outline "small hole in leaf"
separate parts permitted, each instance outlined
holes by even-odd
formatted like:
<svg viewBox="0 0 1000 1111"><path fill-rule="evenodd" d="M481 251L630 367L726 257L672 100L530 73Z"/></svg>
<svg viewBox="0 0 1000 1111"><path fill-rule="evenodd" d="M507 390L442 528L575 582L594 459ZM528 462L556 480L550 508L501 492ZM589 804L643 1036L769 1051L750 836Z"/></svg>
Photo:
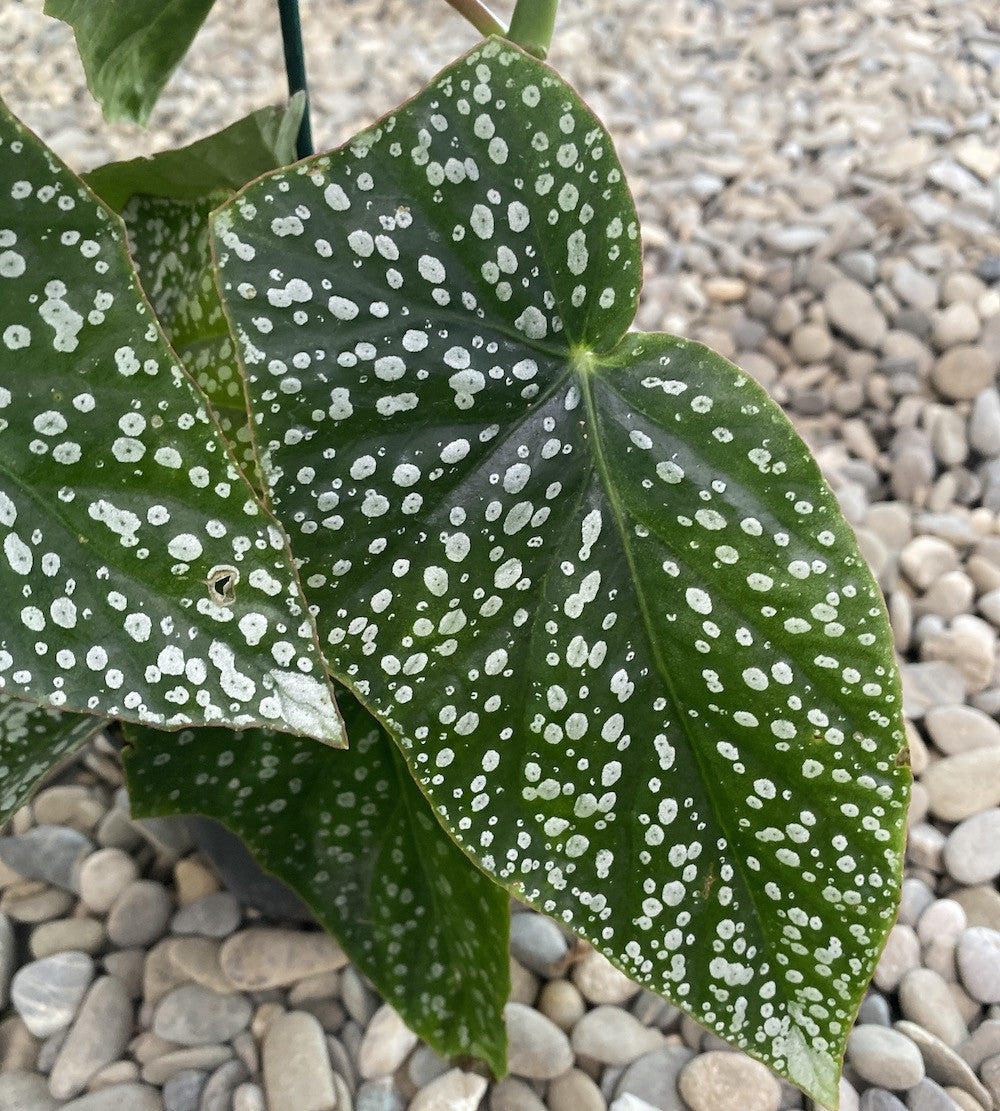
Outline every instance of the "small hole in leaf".
<svg viewBox="0 0 1000 1111"><path fill-rule="evenodd" d="M235 602L235 588L239 580L239 573L235 568L228 566L218 566L213 569L205 581L210 599L214 604L221 606L229 606Z"/></svg>

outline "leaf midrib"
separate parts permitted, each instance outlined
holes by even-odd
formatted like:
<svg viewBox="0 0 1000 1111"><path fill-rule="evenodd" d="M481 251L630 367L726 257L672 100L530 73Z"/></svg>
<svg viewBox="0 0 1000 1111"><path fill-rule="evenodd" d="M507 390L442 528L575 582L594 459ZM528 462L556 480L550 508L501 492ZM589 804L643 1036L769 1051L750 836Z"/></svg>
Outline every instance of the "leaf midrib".
<svg viewBox="0 0 1000 1111"><path fill-rule="evenodd" d="M767 927L767 915L763 914L753 884L747 874L745 863L736 849L738 843L725 816L727 808L719 803L713 785L714 781L701 755L698 742L692 733L683 710L683 701L679 698L667 667L652 632L653 624L648 604L642 590L636 561L625 526L625 515L631 516L621 503L614 488L602 448L592 381L599 361L589 357L583 360L577 370L592 436L594 467L600 478L618 530L642 620L641 624L654 664L673 707L680 728L686 739L704 787L705 793L713 807L715 818L725 835L735 869L757 922L761 935L768 943L772 954L779 952ZM782 983L782 995L791 1002L784 989ZM795 1020L789 1009L789 1017Z"/></svg>

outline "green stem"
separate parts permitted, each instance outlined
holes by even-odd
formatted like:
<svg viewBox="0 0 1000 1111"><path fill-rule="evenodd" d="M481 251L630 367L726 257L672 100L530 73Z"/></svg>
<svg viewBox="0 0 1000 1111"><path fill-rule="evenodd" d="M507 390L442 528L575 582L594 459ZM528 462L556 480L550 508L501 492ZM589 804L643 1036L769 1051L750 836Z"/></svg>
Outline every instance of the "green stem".
<svg viewBox="0 0 1000 1111"><path fill-rule="evenodd" d="M548 52L552 37L558 0L517 0L507 37L534 56L544 59Z"/></svg>
<svg viewBox="0 0 1000 1111"><path fill-rule="evenodd" d="M480 0L445 0L484 36L497 35L502 37L507 35L507 29Z"/></svg>
<svg viewBox="0 0 1000 1111"><path fill-rule="evenodd" d="M303 158L313 154L310 119L310 108L306 75L304 50L298 4L298 0L278 0L285 63L290 96L301 90L307 97L296 143L297 158Z"/></svg>

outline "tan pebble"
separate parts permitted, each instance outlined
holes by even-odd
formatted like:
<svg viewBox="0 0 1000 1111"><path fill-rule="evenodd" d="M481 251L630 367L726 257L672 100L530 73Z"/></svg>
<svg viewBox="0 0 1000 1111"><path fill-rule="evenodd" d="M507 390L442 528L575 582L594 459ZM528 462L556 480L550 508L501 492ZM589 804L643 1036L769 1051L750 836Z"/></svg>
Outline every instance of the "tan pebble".
<svg viewBox="0 0 1000 1111"><path fill-rule="evenodd" d="M177 901L180 907L185 907L208 895L220 890L221 885L216 875L196 857L185 857L176 863L173 870Z"/></svg>

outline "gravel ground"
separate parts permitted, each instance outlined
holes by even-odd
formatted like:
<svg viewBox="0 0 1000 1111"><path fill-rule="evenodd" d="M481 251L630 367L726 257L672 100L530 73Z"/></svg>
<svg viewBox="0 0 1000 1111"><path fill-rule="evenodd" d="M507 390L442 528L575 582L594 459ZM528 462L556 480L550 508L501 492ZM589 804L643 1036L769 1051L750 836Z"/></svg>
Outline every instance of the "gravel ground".
<svg viewBox="0 0 1000 1111"><path fill-rule="evenodd" d="M994 0L920 0L708 2L566 0L552 58L613 130L642 214L648 276L638 323L700 337L753 373L789 411L817 454L886 596L902 667L915 785L903 906L850 1041L841 1104L844 1111L985 1111L1000 1106L1000 400L1000 30ZM534 912L516 914L512 930L511 1077L495 1085L445 1064L418 1043L330 942L257 916L226 891L176 826L130 821L112 748L101 740L17 816L0 847L0 1087L3 1110L254 1111L473 1111L772 1111L810 1106L800 1094L634 985ZM4 3L0 11L0 95L76 169L189 141L283 94L276 14L265 0L221 0L157 110L150 131L101 125L63 27L42 17L39 3ZM364 0L340 4L305 1L318 145L330 147L413 91L476 37L440 3Z"/></svg>

